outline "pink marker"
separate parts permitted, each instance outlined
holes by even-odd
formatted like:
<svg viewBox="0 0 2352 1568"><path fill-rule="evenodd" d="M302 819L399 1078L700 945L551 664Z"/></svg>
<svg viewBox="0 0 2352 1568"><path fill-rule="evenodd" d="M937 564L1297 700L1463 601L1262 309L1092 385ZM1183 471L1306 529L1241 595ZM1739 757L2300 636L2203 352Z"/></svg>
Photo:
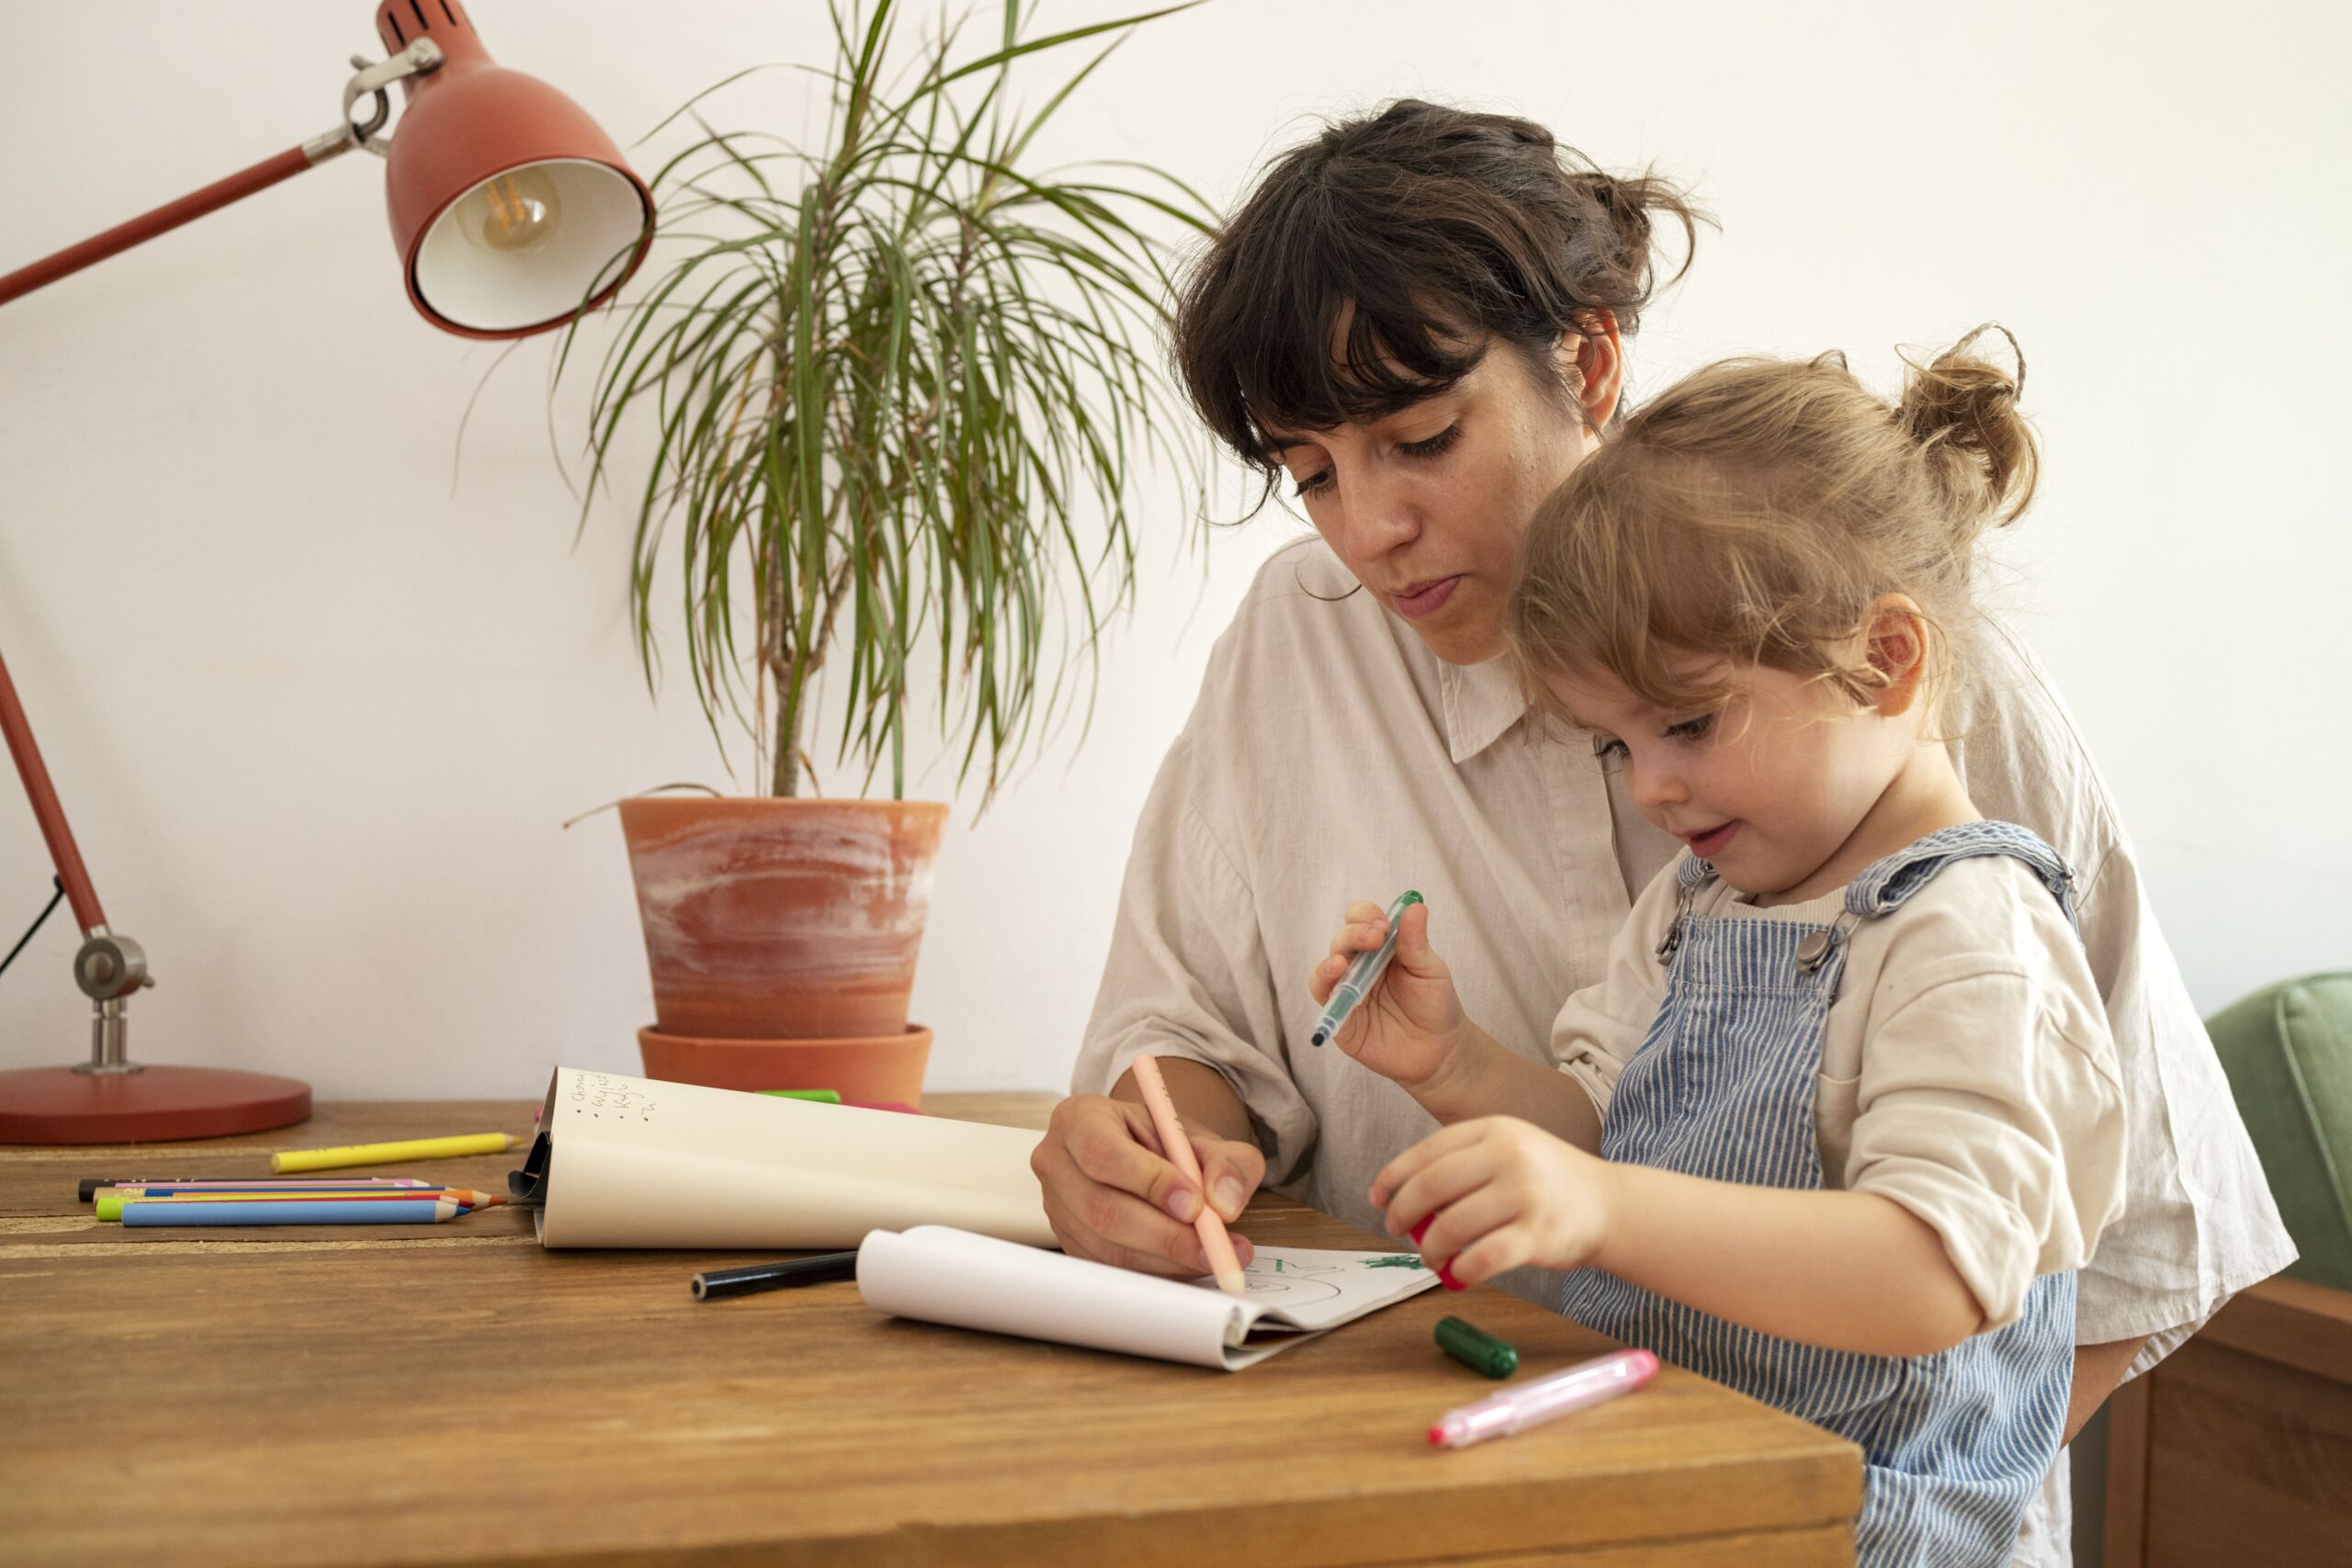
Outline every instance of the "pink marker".
<svg viewBox="0 0 2352 1568"><path fill-rule="evenodd" d="M1542 1422L1637 1390L1654 1378L1660 1365L1656 1356L1646 1349L1633 1348L1610 1353L1560 1372L1506 1390L1486 1399L1446 1413L1428 1431L1431 1445L1460 1449L1490 1438L1512 1434Z"/></svg>

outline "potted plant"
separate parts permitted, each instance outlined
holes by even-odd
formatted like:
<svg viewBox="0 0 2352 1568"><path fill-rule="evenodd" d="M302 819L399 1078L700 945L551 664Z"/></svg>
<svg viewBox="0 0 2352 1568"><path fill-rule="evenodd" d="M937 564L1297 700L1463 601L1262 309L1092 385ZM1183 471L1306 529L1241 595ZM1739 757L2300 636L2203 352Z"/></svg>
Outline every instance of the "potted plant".
<svg viewBox="0 0 2352 1568"><path fill-rule="evenodd" d="M1136 567L1129 501L1148 453L1186 460L1160 434L1182 426L1157 356L1170 286L1155 223L1207 231L1207 207L1173 177L1131 164L1085 173L1034 171L1027 157L1037 130L1129 31L1162 11L1029 39L1015 0L994 43L959 52L960 24L889 69L897 4L877 0L869 15L836 6L827 142L808 152L757 133L712 131L689 103L705 133L655 178L664 241L594 375L586 504L633 462L632 431L650 425L650 466L627 481L636 517L631 604L648 689L657 687L656 596L677 593L694 689L723 753L729 722L752 741L755 779L750 797L638 796L621 804L658 1015L639 1039L650 1075L741 1088L831 1087L848 1099L917 1102L930 1035L906 1015L946 804L904 800L909 707L935 701L941 733L961 749L957 785L984 766L985 805L1014 757L1069 711L1080 654L1091 693L1102 631L1132 600ZM810 798L808 750L821 671L840 705L837 760L859 770L857 798ZM1032 114L1012 108L1007 73L1018 59L1091 38L1107 41ZM889 799L864 799L887 766ZM571 360L577 324L563 341L557 377Z"/></svg>

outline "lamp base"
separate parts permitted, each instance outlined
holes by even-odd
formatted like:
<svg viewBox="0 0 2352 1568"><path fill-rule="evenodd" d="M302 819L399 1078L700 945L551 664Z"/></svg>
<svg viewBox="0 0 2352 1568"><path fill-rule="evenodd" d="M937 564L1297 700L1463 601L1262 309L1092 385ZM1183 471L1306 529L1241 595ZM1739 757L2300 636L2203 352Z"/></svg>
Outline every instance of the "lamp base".
<svg viewBox="0 0 2352 1568"><path fill-rule="evenodd" d="M264 1074L187 1066L144 1066L137 1072L97 1074L60 1066L0 1071L0 1143L47 1145L94 1145L169 1141L223 1136L268 1130L306 1121L311 1111L311 1088L300 1080Z"/></svg>

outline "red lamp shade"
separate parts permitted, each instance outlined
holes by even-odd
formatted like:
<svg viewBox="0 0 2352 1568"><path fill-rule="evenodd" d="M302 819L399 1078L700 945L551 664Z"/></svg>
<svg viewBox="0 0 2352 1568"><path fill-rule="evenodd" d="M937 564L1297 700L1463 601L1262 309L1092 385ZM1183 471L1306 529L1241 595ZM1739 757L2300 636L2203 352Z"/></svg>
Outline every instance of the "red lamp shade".
<svg viewBox="0 0 2352 1568"><path fill-rule="evenodd" d="M377 13L378 30L389 52L398 52L421 37L431 39L447 58L438 69L402 80L407 99L388 157L387 193L390 224L412 301L435 325L463 335L490 338L519 336L548 328L612 295L641 261L652 236L654 205L650 193L595 122L567 96L533 77L494 64L458 0L383 0Z"/></svg>

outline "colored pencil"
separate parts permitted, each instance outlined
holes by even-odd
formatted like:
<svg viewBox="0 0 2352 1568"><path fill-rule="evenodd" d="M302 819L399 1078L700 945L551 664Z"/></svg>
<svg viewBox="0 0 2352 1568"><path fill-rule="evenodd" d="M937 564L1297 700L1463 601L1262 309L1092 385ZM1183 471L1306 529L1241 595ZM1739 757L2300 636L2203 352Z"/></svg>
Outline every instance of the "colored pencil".
<svg viewBox="0 0 2352 1568"><path fill-rule="evenodd" d="M424 1179L403 1178L288 1179L264 1176L241 1178L130 1179L80 1179L78 1185L79 1201L92 1202L96 1192L108 1189L181 1190L225 1189L261 1186L312 1187L321 1186L395 1186L429 1187L436 1184Z"/></svg>
<svg viewBox="0 0 2352 1568"><path fill-rule="evenodd" d="M1131 1060L1130 1068L1170 1164L1198 1190L1200 1205L1193 1224L1220 1291L1238 1297L1247 1292L1246 1276L1221 1217L1211 1205L1204 1178L1154 1056L1143 1054Z"/></svg>
<svg viewBox="0 0 2352 1568"><path fill-rule="evenodd" d="M518 1140L501 1133L318 1149L286 1151L271 1155L272 1170L284 1173L444 1158L503 1152L513 1147Z"/></svg>
<svg viewBox="0 0 2352 1568"><path fill-rule="evenodd" d="M131 1202L124 1206L121 1223L129 1228L271 1225L427 1224L446 1222L463 1212L458 1204L443 1198L437 1201L371 1201L185 1203L165 1200Z"/></svg>
<svg viewBox="0 0 2352 1568"><path fill-rule="evenodd" d="M159 1195L100 1193L96 1200L96 1217L102 1222L118 1222L126 1204L133 1202L370 1202L391 1201L435 1201L445 1198L469 1210L505 1203L505 1198L472 1190L426 1188L387 1190L322 1190L290 1193L262 1191L231 1191L181 1192Z"/></svg>
<svg viewBox="0 0 2352 1568"><path fill-rule="evenodd" d="M256 1185L197 1189L115 1189L99 1191L96 1200L101 1201L111 1196L129 1201L223 1198L305 1201L321 1197L412 1198L466 1193L476 1190L452 1188L442 1182L418 1181L390 1185L326 1182L300 1185Z"/></svg>
<svg viewBox="0 0 2352 1568"><path fill-rule="evenodd" d="M279 1192L294 1195L321 1191L396 1192L435 1190L444 1184L428 1179L315 1179L300 1180L264 1180L197 1184L122 1184L98 1190L92 1201L111 1191L119 1195L157 1196L214 1192Z"/></svg>

